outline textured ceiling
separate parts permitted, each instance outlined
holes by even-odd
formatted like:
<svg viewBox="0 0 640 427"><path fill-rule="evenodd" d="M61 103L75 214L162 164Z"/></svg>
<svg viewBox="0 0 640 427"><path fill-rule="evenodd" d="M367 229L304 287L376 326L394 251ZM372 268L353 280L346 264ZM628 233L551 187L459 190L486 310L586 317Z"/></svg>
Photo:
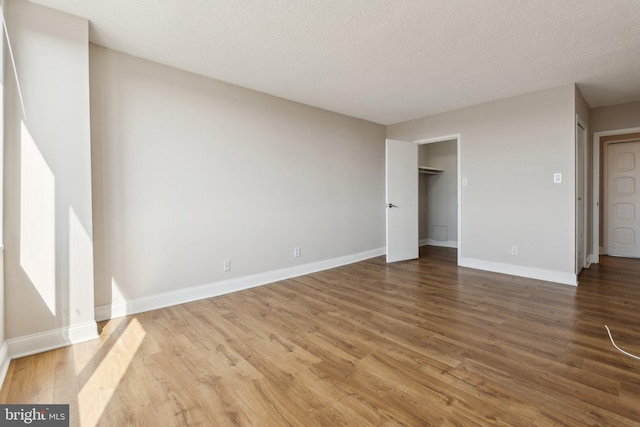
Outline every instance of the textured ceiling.
<svg viewBox="0 0 640 427"><path fill-rule="evenodd" d="M287 99L383 124L390 124L497 99L577 82L590 107L640 100L640 0L204 0L31 0L37 3L89 19L91 42L119 51Z"/></svg>

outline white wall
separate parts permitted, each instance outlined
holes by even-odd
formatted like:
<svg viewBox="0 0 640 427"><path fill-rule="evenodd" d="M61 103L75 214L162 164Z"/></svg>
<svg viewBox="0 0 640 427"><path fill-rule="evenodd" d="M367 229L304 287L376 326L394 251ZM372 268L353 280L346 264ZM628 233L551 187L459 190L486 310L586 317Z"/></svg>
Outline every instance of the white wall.
<svg viewBox="0 0 640 427"><path fill-rule="evenodd" d="M417 140L461 133L461 177L468 179L468 186L461 189L461 244L459 256L461 265L574 284L575 220L574 206L575 184L575 94L574 85L563 87L497 101L387 127L387 138L406 140ZM553 175L556 171L563 174L563 184L553 184ZM519 246L519 256L510 255L513 244Z"/></svg>
<svg viewBox="0 0 640 427"><path fill-rule="evenodd" d="M3 225L4 177L4 111L5 59L5 37L3 27L0 26L0 104L0 201L0 384L2 384L9 366L9 357L5 334L5 304L4 295L5 291L4 280L4 246ZM4 0L0 0L0 8L4 8ZM0 13L4 13L1 9Z"/></svg>
<svg viewBox="0 0 640 427"><path fill-rule="evenodd" d="M8 347L5 334L5 312L4 305L5 307L4 288L4 249L0 253L0 386L2 385L9 367L10 357L8 351Z"/></svg>
<svg viewBox="0 0 640 427"><path fill-rule="evenodd" d="M96 269L96 303L103 318L110 305L128 301L127 312L154 307L153 298L167 292L171 301L187 300L195 286L208 286L204 295L228 288L227 281L361 253L384 253L384 127L269 96L91 45L90 50ZM231 271L223 272L223 261L231 260ZM301 247L301 258L294 258L294 247Z"/></svg>
<svg viewBox="0 0 640 427"><path fill-rule="evenodd" d="M427 174L421 173L419 177L419 236L421 243L442 246L457 247L458 234L457 229L458 224L457 215L457 176L457 140L452 140L419 145L419 154L418 165L423 166L434 167L444 171L437 174Z"/></svg>
<svg viewBox="0 0 640 427"><path fill-rule="evenodd" d="M6 335L9 340L10 353L14 356L97 336L93 302L93 271L88 52L88 21L24 1L16 0L5 5L6 20L15 57L18 79L9 71L6 76L4 216Z"/></svg>

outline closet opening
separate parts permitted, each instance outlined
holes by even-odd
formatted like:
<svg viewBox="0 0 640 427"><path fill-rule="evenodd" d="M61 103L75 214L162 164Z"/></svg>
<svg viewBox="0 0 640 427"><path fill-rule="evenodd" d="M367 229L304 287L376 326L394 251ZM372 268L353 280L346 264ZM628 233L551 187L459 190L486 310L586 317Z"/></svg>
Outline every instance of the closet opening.
<svg viewBox="0 0 640 427"><path fill-rule="evenodd" d="M419 173L418 194L418 238L421 254L425 253L423 246L430 246L452 248L457 249L459 258L460 229L459 164L459 135L440 138L418 141L418 169Z"/></svg>

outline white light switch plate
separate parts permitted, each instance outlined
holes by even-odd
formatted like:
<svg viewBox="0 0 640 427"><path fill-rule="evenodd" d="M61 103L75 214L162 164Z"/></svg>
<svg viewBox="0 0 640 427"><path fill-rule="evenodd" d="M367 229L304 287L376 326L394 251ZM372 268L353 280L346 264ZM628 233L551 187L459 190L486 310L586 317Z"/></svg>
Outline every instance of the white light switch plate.
<svg viewBox="0 0 640 427"><path fill-rule="evenodd" d="M553 182L556 183L562 183L562 173L554 173L553 178Z"/></svg>

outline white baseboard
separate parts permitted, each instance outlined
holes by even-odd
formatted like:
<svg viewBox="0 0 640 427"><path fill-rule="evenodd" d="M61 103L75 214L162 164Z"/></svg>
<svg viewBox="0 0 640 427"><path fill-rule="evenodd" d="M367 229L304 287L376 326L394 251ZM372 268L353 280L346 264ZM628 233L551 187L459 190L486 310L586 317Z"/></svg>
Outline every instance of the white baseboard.
<svg viewBox="0 0 640 427"><path fill-rule="evenodd" d="M577 286L577 276L573 273L567 273L559 271L520 266L510 264L493 262L475 259L462 257L458 260L459 266L517 276L552 282L569 285Z"/></svg>
<svg viewBox="0 0 640 427"><path fill-rule="evenodd" d="M598 264L599 262L599 255L595 255L591 254L587 257L587 268L592 264Z"/></svg>
<svg viewBox="0 0 640 427"><path fill-rule="evenodd" d="M458 246L458 242L456 241L438 241L431 239L421 239L419 242L419 246L426 246L424 245L443 247L453 248L457 248Z"/></svg>
<svg viewBox="0 0 640 427"><path fill-rule="evenodd" d="M5 340L0 347L0 387L4 383L11 359L10 360L8 349L8 345Z"/></svg>
<svg viewBox="0 0 640 427"><path fill-rule="evenodd" d="M40 333L8 339L6 343L8 347L8 356L13 359L43 352L98 338L97 326L96 322L88 322L84 323L56 329Z"/></svg>
<svg viewBox="0 0 640 427"><path fill-rule="evenodd" d="M169 292L162 293L127 301L114 303L95 307L96 320L101 321L181 304L217 296L267 284L282 280L357 262L386 254L386 247L376 249L333 259L325 260L263 273L226 280Z"/></svg>

